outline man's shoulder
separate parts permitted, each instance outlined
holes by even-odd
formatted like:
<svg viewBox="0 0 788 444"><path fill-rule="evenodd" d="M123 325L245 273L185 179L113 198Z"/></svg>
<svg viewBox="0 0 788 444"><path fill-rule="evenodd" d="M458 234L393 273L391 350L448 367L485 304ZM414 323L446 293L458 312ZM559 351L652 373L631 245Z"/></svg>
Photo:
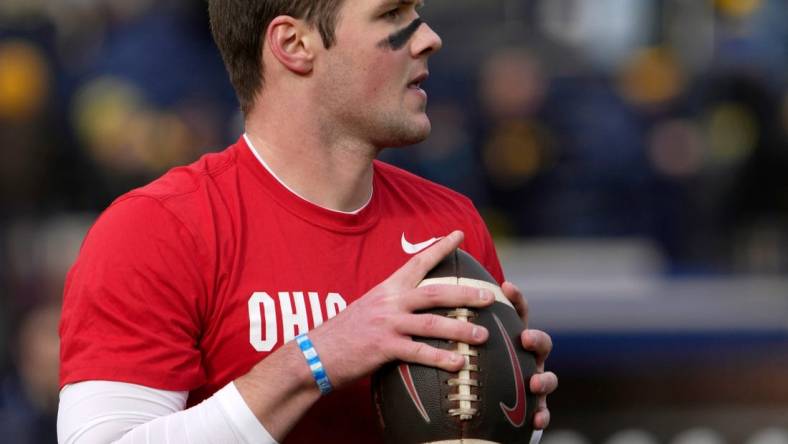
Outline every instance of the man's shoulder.
<svg viewBox="0 0 788 444"><path fill-rule="evenodd" d="M121 200L132 197L145 196L161 201L176 200L180 197L188 196L197 192L214 181L219 176L234 167L237 155L234 145L223 150L205 154L191 164L174 167L158 178L145 185L130 191L118 199Z"/></svg>
<svg viewBox="0 0 788 444"><path fill-rule="evenodd" d="M205 154L191 164L175 167L151 182L117 197L102 214L100 219L120 220L124 223L146 224L149 219L161 222L160 218L190 225L202 226L211 219L210 215L215 214L217 202L222 202L223 182L228 182L221 177L232 172L236 165L237 150L234 145L221 151Z"/></svg>

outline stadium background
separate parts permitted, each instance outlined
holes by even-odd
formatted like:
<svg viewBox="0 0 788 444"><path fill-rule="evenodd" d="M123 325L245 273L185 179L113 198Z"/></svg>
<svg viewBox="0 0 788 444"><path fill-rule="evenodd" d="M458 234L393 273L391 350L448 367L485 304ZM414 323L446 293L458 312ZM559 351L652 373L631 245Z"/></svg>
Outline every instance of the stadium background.
<svg viewBox="0 0 788 444"><path fill-rule="evenodd" d="M554 420L544 443L778 444L788 442L788 31L788 0L430 0L422 13L444 39L444 50L432 58L428 86L434 133L427 142L409 150L388 150L383 158L472 196L494 233L509 278L523 287L531 303L532 324L552 333L556 346L548 365L561 376L561 388L550 400ZM192 0L0 0L0 437L12 443L53 442L57 395L57 321L63 278L91 221L114 197L206 152L224 147L240 134L240 117L219 57L210 39L204 2Z"/></svg>

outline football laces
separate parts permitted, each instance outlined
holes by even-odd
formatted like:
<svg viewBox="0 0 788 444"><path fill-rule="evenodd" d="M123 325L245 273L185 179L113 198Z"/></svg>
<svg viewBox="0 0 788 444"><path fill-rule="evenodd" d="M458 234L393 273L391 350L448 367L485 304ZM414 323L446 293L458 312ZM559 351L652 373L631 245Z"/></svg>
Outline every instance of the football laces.
<svg viewBox="0 0 788 444"><path fill-rule="evenodd" d="M456 387L457 391L448 395L448 400L457 403L455 407L449 409L448 414L464 421L470 420L478 411L478 406L479 398L477 394L472 393L472 387L479 387L479 381L471 373L479 373L479 366L471 362L471 359L478 356L478 352L475 348L468 344L463 342L456 342L456 348L454 351L464 357L465 363L462 369L457 373L457 377L448 379L447 383L449 386ZM465 308L457 308L446 315L448 317L469 323L476 315L472 310Z"/></svg>

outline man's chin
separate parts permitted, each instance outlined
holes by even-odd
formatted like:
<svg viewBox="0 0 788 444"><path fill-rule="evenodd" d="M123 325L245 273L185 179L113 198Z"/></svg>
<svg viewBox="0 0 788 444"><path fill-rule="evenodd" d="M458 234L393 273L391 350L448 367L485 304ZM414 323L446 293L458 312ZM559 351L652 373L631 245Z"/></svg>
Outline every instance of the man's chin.
<svg viewBox="0 0 788 444"><path fill-rule="evenodd" d="M422 112L415 115L412 114L405 118L401 116L380 121L384 125L371 126L367 129L373 144L379 148L408 146L422 142L431 134L431 124L429 119L426 114Z"/></svg>
<svg viewBox="0 0 788 444"><path fill-rule="evenodd" d="M423 120L417 124L413 124L402 128L397 135L397 137L392 138L392 142L386 146L395 147L407 146L420 143L427 139L431 133L431 124L429 120L425 115Z"/></svg>

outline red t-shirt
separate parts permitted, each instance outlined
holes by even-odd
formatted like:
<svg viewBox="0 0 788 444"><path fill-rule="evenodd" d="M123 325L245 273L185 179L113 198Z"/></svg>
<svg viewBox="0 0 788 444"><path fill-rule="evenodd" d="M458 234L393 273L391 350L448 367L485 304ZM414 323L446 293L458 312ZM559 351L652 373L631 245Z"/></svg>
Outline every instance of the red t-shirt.
<svg viewBox="0 0 788 444"><path fill-rule="evenodd" d="M67 278L61 327L60 386L85 380L113 380L190 393L188 405L194 405L244 373L282 344L332 317L390 275L412 256L403 251L402 236L414 244L461 228L466 234L462 247L478 259L500 283L503 275L488 231L471 202L459 194L381 162L375 162L373 199L357 214L339 213L313 205L290 192L263 167L243 139L220 153L208 154L189 166L175 168L152 183L118 198L99 218L86 237L77 260ZM301 420L286 441L293 442L376 442L378 433L367 379L322 398Z"/></svg>

